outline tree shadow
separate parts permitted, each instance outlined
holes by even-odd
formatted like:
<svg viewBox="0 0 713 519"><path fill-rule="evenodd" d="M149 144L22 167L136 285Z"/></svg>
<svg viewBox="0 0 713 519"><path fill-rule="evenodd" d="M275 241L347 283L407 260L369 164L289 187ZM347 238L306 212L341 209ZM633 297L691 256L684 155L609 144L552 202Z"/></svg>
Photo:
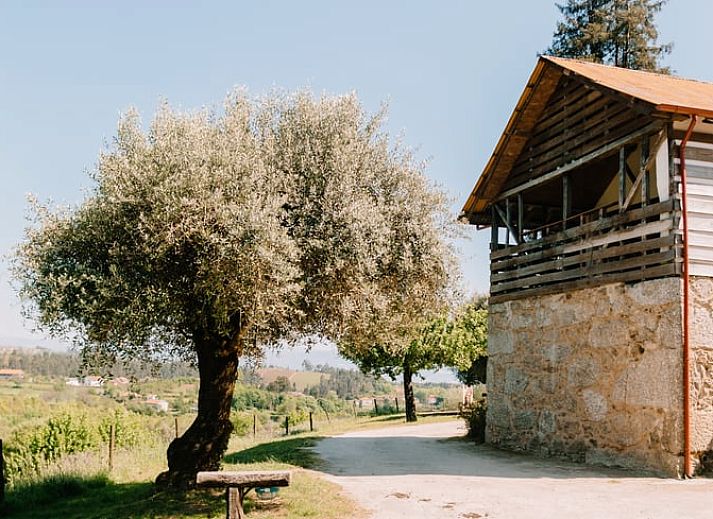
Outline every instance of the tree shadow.
<svg viewBox="0 0 713 519"><path fill-rule="evenodd" d="M220 517L224 512L223 493L210 490L197 490L186 492L161 491L157 492L152 482L128 483L115 483L104 476L85 477L77 476L62 476L62 477L25 485L15 491L9 491L6 496L6 501L0 507L0 516L15 519L54 519L59 517L69 519L105 519L125 519L174 518L194 515L198 517Z"/></svg>
<svg viewBox="0 0 713 519"><path fill-rule="evenodd" d="M340 436L327 438L319 442L314 449L316 455L321 459L320 470L336 476L380 476L435 475L524 479L620 478L643 477L658 477L654 473L613 468L595 467L552 458L541 458L529 453L517 453L499 450L487 445L480 445L470 442L452 440L459 437L394 436Z"/></svg>
<svg viewBox="0 0 713 519"><path fill-rule="evenodd" d="M263 443L247 449L228 454L224 458L225 462L231 464L243 464L267 462L283 463L306 468L317 468L320 464L320 460L312 448L324 437L315 435L303 437L279 439L271 442Z"/></svg>

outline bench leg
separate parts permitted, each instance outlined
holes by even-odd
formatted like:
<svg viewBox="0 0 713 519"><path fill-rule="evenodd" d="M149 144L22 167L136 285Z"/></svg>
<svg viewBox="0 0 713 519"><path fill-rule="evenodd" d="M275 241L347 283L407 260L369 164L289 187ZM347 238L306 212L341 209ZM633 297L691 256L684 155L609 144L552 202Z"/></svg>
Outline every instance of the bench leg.
<svg viewBox="0 0 713 519"><path fill-rule="evenodd" d="M227 507L226 514L227 519L245 519L246 516L243 510L242 504L244 495L243 488L229 487L226 490L226 503Z"/></svg>

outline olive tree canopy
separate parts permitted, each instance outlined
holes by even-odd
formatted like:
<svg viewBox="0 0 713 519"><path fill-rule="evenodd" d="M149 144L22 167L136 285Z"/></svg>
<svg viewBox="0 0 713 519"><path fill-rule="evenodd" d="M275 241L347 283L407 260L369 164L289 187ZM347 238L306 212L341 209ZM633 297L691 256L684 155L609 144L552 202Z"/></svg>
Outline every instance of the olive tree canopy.
<svg viewBox="0 0 713 519"><path fill-rule="evenodd" d="M201 379L198 418L168 449L169 470L160 481L188 485L197 471L216 469L231 433L229 414L239 356L259 354L263 346L313 333L361 349L399 337L413 315L428 316L448 294L454 259L447 240L452 223L443 194L430 185L407 149L391 142L381 128L382 116L367 116L354 95L315 98L307 93L272 95L256 100L239 91L227 97L223 110L184 113L163 105L146 131L134 111L121 119L113 145L100 155L93 177L94 187L80 206L65 211L37 206L36 220L16 253L15 274L29 313L50 333L75 337L86 355L154 358L166 354L197 358Z"/></svg>

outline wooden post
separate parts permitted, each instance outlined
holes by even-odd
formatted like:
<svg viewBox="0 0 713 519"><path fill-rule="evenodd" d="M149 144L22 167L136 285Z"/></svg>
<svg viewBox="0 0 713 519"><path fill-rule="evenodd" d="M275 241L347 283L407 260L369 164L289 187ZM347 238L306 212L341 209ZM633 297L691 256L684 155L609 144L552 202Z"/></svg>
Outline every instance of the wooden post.
<svg viewBox="0 0 713 519"><path fill-rule="evenodd" d="M309 418L310 432L312 432L314 430L313 425L313 413L311 410L309 413Z"/></svg>
<svg viewBox="0 0 713 519"><path fill-rule="evenodd" d="M563 205L562 210L563 230L566 230L567 226L566 221L569 217L571 213L572 209L572 191L570 178L568 174L564 174L562 178L563 182Z"/></svg>
<svg viewBox="0 0 713 519"><path fill-rule="evenodd" d="M178 421L178 417L174 417L175 434L175 438L178 438L179 436L179 430Z"/></svg>
<svg viewBox="0 0 713 519"><path fill-rule="evenodd" d="M256 414L253 414L253 433L254 439L256 436Z"/></svg>
<svg viewBox="0 0 713 519"><path fill-rule="evenodd" d="M355 420L358 418L356 402L356 400L353 400L353 408Z"/></svg>
<svg viewBox="0 0 713 519"><path fill-rule="evenodd" d="M642 138L641 145L640 164L641 172L643 176L642 180L641 191L642 207L647 206L650 198L649 179L649 175L647 165L649 157L650 137L646 135Z"/></svg>
<svg viewBox="0 0 713 519"><path fill-rule="evenodd" d="M518 222L517 220L518 243L523 243L524 223L524 202L522 193L517 194L517 203L518 207L517 212Z"/></svg>
<svg viewBox="0 0 713 519"><path fill-rule="evenodd" d="M400 412L399 409L398 397L395 397L395 401L396 411L398 413Z"/></svg>
<svg viewBox="0 0 713 519"><path fill-rule="evenodd" d="M0 440L0 503L4 502L5 487L4 466L3 443L1 438Z"/></svg>
<svg viewBox="0 0 713 519"><path fill-rule="evenodd" d="M242 490L236 487L228 487L226 490L226 515L227 519L243 519L246 517L242 507Z"/></svg>
<svg viewBox="0 0 713 519"><path fill-rule="evenodd" d="M495 207L495 203L491 207L492 224L491 227L491 251L494 251L498 249L499 241L499 231L498 214Z"/></svg>
<svg viewBox="0 0 713 519"><path fill-rule="evenodd" d="M508 231L506 239L506 246L510 246L510 230L512 226L511 213L511 209L510 199L506 197L505 202L506 206L505 211L505 221Z"/></svg>
<svg viewBox="0 0 713 519"><path fill-rule="evenodd" d="M115 442L115 428L114 424L110 424L109 431L109 452L108 463L110 473L113 469L113 462Z"/></svg>
<svg viewBox="0 0 713 519"><path fill-rule="evenodd" d="M285 419L285 434L288 435L289 435L289 415L287 415Z"/></svg>
<svg viewBox="0 0 713 519"><path fill-rule="evenodd" d="M374 398L373 401L374 406L374 410L375 414L378 414L378 407L376 398Z"/></svg>
<svg viewBox="0 0 713 519"><path fill-rule="evenodd" d="M619 168L618 172L619 178L619 195L618 199L619 205L619 212L623 212L624 205L626 197L626 161L625 146L622 146L619 151Z"/></svg>

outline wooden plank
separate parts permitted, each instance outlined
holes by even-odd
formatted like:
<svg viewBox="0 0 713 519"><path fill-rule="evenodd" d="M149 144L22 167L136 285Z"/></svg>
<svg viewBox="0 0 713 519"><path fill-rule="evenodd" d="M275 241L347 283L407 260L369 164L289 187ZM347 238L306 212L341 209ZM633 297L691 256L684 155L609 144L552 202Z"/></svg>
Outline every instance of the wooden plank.
<svg viewBox="0 0 713 519"><path fill-rule="evenodd" d="M618 272L670 262L674 262L675 254L672 250L651 254L647 254L623 260L609 262L541 275L532 276L521 279L491 285L491 294L514 290L520 290L537 285L542 285L574 279L590 277L614 272Z"/></svg>
<svg viewBox="0 0 713 519"><path fill-rule="evenodd" d="M580 124L589 117L601 110L605 110L613 103L607 99L600 96L590 100L586 98L583 100L588 104L578 103L570 108L571 112L567 115L563 110L547 119L543 118L533 131L533 135L526 145L526 149L539 147L548 140L563 133L567 128L566 124L575 125ZM572 113L574 113L575 119L572 118ZM569 118L565 117L569 114Z"/></svg>
<svg viewBox="0 0 713 519"><path fill-rule="evenodd" d="M548 236L539 240L531 241L515 246L506 249L502 249L491 253L490 258L493 260L534 249L538 249L550 244L565 241L569 241L575 238L594 232L601 232L614 226L623 225L639 220L656 216L666 212L672 212L674 205L673 198L666 201L650 205L645 208L639 208L627 211L627 213L617 214L584 224L577 227Z"/></svg>
<svg viewBox="0 0 713 519"><path fill-rule="evenodd" d="M678 275L676 271L676 264L670 263L642 270L615 273L601 276L597 278L579 280L522 290L490 297L489 304L496 304L511 300L515 300L527 297L532 297L548 295L558 293L562 293L609 284L621 282L643 281L644 280Z"/></svg>
<svg viewBox="0 0 713 519"><path fill-rule="evenodd" d="M601 136L605 136L611 129L632 121L630 112L625 109L617 113L610 114L605 111L577 126L564 130L563 135L553 136L533 149L531 153L524 157L522 162L516 162L512 170L512 175L516 176L537 171L538 167L563 156L564 152L570 155L576 155L578 149L590 141Z"/></svg>
<svg viewBox="0 0 713 519"><path fill-rule="evenodd" d="M212 488L223 488L231 486L263 486L267 487L272 486L289 486L291 478L291 471L205 471L197 473L196 482L197 486Z"/></svg>
<svg viewBox="0 0 713 519"><path fill-rule="evenodd" d="M545 183L556 179L565 173L579 167L585 163L604 156L647 133L660 129L660 123L657 122L646 126L634 132L619 138L586 154L578 159L557 168L525 183L500 193L496 200L499 201Z"/></svg>
<svg viewBox="0 0 713 519"><path fill-rule="evenodd" d="M627 118L628 116L617 121L621 123L615 126L606 126L595 131L593 130L584 135L580 136L575 142L568 141L562 143L563 150L566 147L565 161L562 160L562 152L553 151L550 155L544 162L540 161L528 171L530 178L535 178L544 173L552 169L565 164L567 160L575 160L579 157L581 157L613 140L621 138L641 128L642 120ZM517 174L521 172L513 172Z"/></svg>
<svg viewBox="0 0 713 519"><path fill-rule="evenodd" d="M549 247L533 253L515 256L492 262L490 267L491 273L498 272L511 272L508 270L516 267L518 271L527 268L528 265L546 265L554 260L550 259L560 256L564 256L564 250L569 244L565 244ZM677 232L659 238L655 238L644 241L599 249L592 252L587 252L587 254L596 254L600 252L617 250L619 255L631 254L645 251L650 243L651 248L660 247L668 247L680 244Z"/></svg>
<svg viewBox="0 0 713 519"><path fill-rule="evenodd" d="M507 266L517 268L505 271L501 268L497 268L499 264L492 265L491 276L491 283L495 283L529 276L534 274L543 273L555 270L561 270L570 266L583 263L592 263L625 255L638 254L670 247L676 246L676 239L674 233L666 236L638 242L593 250L589 249L571 256L563 256L561 252L564 246L556 247L561 253L547 256L548 261L513 263ZM508 261L527 260L530 256L521 256ZM551 249L543 252L551 253Z"/></svg>
<svg viewBox="0 0 713 519"><path fill-rule="evenodd" d="M667 231L672 230L671 219L667 220L661 220L652 222L621 231L605 233L599 237L569 244L565 246L564 254L571 253L583 250L632 239L644 237L648 235L657 234Z"/></svg>

